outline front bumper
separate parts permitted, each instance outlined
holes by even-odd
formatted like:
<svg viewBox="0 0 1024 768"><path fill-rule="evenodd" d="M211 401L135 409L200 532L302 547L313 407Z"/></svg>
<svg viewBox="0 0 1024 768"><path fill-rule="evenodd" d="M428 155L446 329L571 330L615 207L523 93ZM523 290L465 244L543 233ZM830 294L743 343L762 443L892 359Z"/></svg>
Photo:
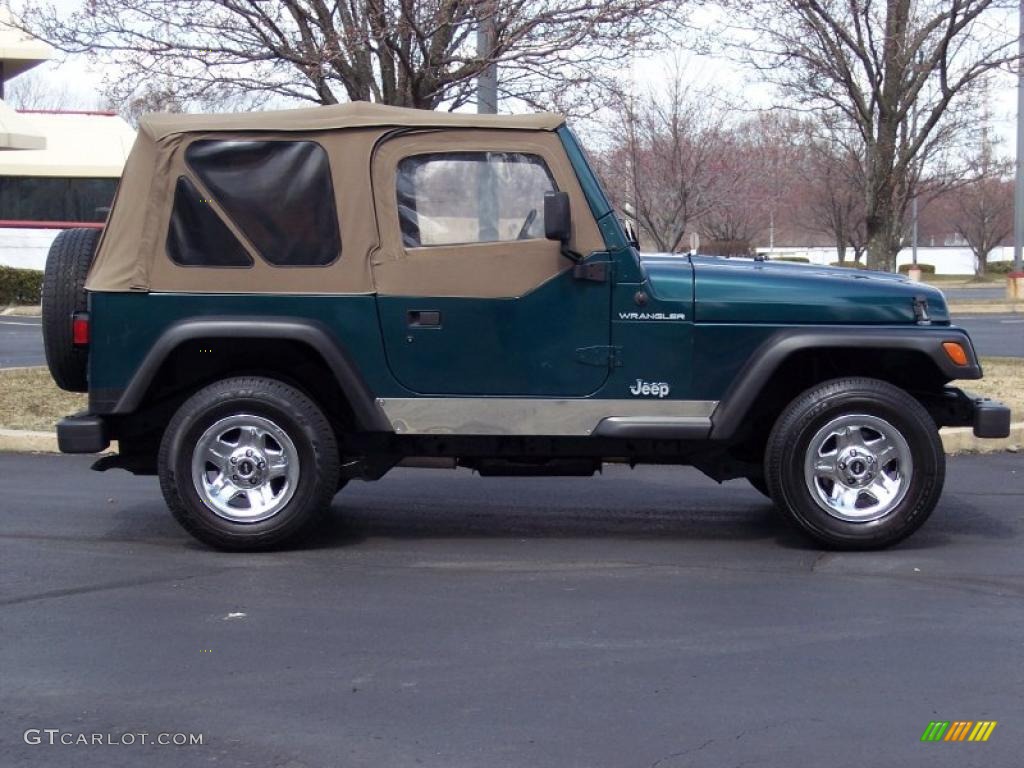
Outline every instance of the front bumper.
<svg viewBox="0 0 1024 768"><path fill-rule="evenodd" d="M976 398L973 422L973 431L975 436L983 438L1005 438L1009 436L1011 425L1011 412L1009 408L1000 402L985 398Z"/></svg>
<svg viewBox="0 0 1024 768"><path fill-rule="evenodd" d="M106 449L110 442L106 424L103 418L85 413L80 413L65 418L59 421L56 428L59 448L62 453L97 453Z"/></svg>
<svg viewBox="0 0 1024 768"><path fill-rule="evenodd" d="M981 438L1006 438L1010 435L1011 411L1007 406L990 398L978 396L954 387L946 387L937 408L932 410L941 426L969 426L973 428L974 435Z"/></svg>

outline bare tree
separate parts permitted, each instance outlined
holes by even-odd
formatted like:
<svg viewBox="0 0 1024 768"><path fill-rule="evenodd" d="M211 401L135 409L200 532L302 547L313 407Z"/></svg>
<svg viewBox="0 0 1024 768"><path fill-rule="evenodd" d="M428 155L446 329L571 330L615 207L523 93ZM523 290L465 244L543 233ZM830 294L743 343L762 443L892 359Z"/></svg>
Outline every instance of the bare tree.
<svg viewBox="0 0 1024 768"><path fill-rule="evenodd" d="M44 71L31 71L18 76L5 86L5 101L16 109L27 110L95 109L96 105L72 93L66 83L58 82Z"/></svg>
<svg viewBox="0 0 1024 768"><path fill-rule="evenodd" d="M84 0L78 10L66 15L44 0L22 0L19 12L24 28L66 52L86 54L118 71L106 94L119 103L127 101L153 79L173 85L176 98L214 107L227 94L307 100L323 104L360 100L427 109L455 109L473 100L475 76L492 64L500 65L502 94L534 104L545 103L596 80L603 68L621 61L623 49L646 50L659 45L665 32L681 23L684 0L354 0ZM489 56L476 53L476 27L483 18L493 19L493 47Z"/></svg>
<svg viewBox="0 0 1024 768"><path fill-rule="evenodd" d="M720 141L712 165L712 204L703 215L700 222L701 229L713 243L718 243L737 254L750 252L778 224L789 218L796 166L801 149L793 140L792 119L775 113L758 115L731 126Z"/></svg>
<svg viewBox="0 0 1024 768"><path fill-rule="evenodd" d="M993 149L986 136L974 161L975 172L974 177L957 191L953 225L958 233L966 240L975 256L975 274L980 277L985 275L989 253L1009 237L1013 229L1013 208L1012 161L995 158Z"/></svg>
<svg viewBox="0 0 1024 768"><path fill-rule="evenodd" d="M742 47L745 59L798 104L840 115L863 139L866 219L870 266L892 270L903 238L905 213L931 158L947 150L973 114L971 101L978 93L987 74L1018 59L1016 34L1000 12L1000 0L731 0L747 17L746 30L760 42Z"/></svg>
<svg viewBox="0 0 1024 768"><path fill-rule="evenodd" d="M172 86L166 84L152 83L146 85L143 90L131 95L126 101L121 103L111 102L110 106L118 110L128 122L137 127L139 119L142 115L153 112L163 112L180 113L185 111L185 106L181 99L177 97Z"/></svg>
<svg viewBox="0 0 1024 768"><path fill-rule="evenodd" d="M804 192L797 216L808 230L829 235L835 244L839 264L845 264L847 249L853 249L854 263L859 263L867 247L867 232L864 201L865 180L862 159L864 155L859 135L836 126L816 121L802 123L804 153L799 166Z"/></svg>
<svg viewBox="0 0 1024 768"><path fill-rule="evenodd" d="M180 113L189 111L189 100L182 95L174 81L154 79L144 83L139 89L125 95L124 101L118 101L114 98L108 99L108 107L117 111L133 126L137 127L140 117L146 113L157 112ZM222 94L217 101L218 109L245 111L259 108L266 102L261 94L250 96L229 91ZM214 90L209 95L213 96Z"/></svg>
<svg viewBox="0 0 1024 768"><path fill-rule="evenodd" d="M714 163L722 155L725 112L687 84L678 65L662 93L652 91L637 98L619 93L610 122L611 145L597 160L604 181L616 205L637 223L641 240L649 242L657 251L675 252L685 245L684 238L713 206Z"/></svg>

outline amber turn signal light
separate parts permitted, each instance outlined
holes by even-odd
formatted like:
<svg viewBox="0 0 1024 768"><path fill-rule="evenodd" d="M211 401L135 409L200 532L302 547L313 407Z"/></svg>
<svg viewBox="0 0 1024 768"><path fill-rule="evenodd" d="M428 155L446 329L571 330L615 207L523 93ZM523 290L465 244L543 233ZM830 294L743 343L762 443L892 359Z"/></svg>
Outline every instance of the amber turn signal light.
<svg viewBox="0 0 1024 768"><path fill-rule="evenodd" d="M962 345L956 342L944 342L942 345L947 355L953 363L959 366L966 366L968 363L968 358L965 350Z"/></svg>

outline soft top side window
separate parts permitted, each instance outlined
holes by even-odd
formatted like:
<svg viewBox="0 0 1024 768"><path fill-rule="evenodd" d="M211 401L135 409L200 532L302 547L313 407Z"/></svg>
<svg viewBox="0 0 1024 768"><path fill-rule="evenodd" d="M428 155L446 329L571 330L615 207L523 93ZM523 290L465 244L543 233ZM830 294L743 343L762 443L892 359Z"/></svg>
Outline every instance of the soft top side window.
<svg viewBox="0 0 1024 768"><path fill-rule="evenodd" d="M251 267L254 261L242 244L224 223L188 178L180 176L177 181L165 247L168 257L177 264L184 266L217 267Z"/></svg>
<svg viewBox="0 0 1024 768"><path fill-rule="evenodd" d="M544 238L543 212L544 194L558 189L544 160L536 154L479 151L419 154L402 159L397 168L397 201L403 244L409 248Z"/></svg>
<svg viewBox="0 0 1024 768"><path fill-rule="evenodd" d="M341 241L333 187L327 153L318 143L311 141L277 141L199 140L190 144L186 151L186 162L224 211L249 239L264 260L275 266L325 266L335 261L341 253Z"/></svg>

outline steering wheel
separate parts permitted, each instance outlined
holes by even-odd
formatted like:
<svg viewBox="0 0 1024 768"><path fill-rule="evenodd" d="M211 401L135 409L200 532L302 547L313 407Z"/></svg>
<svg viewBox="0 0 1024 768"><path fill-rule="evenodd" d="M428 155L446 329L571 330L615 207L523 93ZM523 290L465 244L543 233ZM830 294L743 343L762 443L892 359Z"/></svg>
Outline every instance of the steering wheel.
<svg viewBox="0 0 1024 768"><path fill-rule="evenodd" d="M530 227L531 227L537 216L537 209L531 209L527 215L516 239L519 240L527 239Z"/></svg>

